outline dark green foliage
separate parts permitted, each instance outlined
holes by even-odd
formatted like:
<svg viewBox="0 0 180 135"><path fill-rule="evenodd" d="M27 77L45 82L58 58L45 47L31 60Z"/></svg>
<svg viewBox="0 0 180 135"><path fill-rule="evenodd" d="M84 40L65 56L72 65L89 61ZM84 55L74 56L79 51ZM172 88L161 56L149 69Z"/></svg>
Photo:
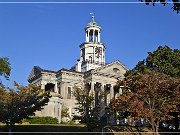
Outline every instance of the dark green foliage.
<svg viewBox="0 0 180 135"><path fill-rule="evenodd" d="M29 122L29 124L58 124L58 119L56 118L51 117L47 116L48 117L31 117L28 119L26 119L22 122Z"/></svg>
<svg viewBox="0 0 180 135"><path fill-rule="evenodd" d="M94 94L90 92L90 89L86 88L82 89L78 88L75 88L75 90L73 94L74 94L75 98L77 101L77 107L75 108L79 113L79 115L78 116L74 116L74 120L79 120L81 123L86 124L87 127L89 131L93 131L92 130L99 127L100 126L100 122L98 118L99 116L100 111L100 107L97 105L96 107L95 104ZM102 94L100 94L99 96L99 100L101 98Z"/></svg>
<svg viewBox="0 0 180 135"><path fill-rule="evenodd" d="M4 78L8 80L10 75L11 69L9 61L9 59L5 57L0 57L0 76L6 77ZM1 78L0 80L0 87L4 87L4 86L1 82Z"/></svg>
<svg viewBox="0 0 180 135"><path fill-rule="evenodd" d="M159 46L158 49L152 52L148 52L148 55L146 59L142 61L139 61L135 68L129 71L124 75L126 76L132 74L136 74L137 72L141 72L141 73L148 70L155 71L169 75L172 77L180 77L180 50L176 49L173 50L171 49L167 46Z"/></svg>
<svg viewBox="0 0 180 135"><path fill-rule="evenodd" d="M151 52L147 53L149 54L147 58L146 59L146 66L151 69L154 70L156 70L160 72L171 76L174 77L180 76L180 50L177 49L173 50L168 47L169 46L163 46L165 47L160 46L159 48L152 53Z"/></svg>
<svg viewBox="0 0 180 135"><path fill-rule="evenodd" d="M9 59L5 57L6 58L1 58L0 56L0 76L4 76L7 80L9 78L11 69L9 61Z"/></svg>
<svg viewBox="0 0 180 135"><path fill-rule="evenodd" d="M155 3L159 2L165 6L167 4L169 3L167 2L172 2L173 4L172 8L174 12L175 10L178 14L180 10L180 1L178 0L140 0L141 2L145 2L146 5L149 5L151 2L154 7L155 5Z"/></svg>

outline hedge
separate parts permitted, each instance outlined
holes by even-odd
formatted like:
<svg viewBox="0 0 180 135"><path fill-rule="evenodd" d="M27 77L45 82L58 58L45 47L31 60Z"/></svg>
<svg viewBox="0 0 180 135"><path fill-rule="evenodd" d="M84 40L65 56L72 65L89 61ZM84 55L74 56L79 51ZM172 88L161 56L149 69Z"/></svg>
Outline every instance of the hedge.
<svg viewBox="0 0 180 135"><path fill-rule="evenodd" d="M28 118L30 119L25 119L24 118L23 123L27 123L28 122L30 124L58 124L58 119L56 118L51 117L47 116L48 117L41 117L36 116L32 117Z"/></svg>

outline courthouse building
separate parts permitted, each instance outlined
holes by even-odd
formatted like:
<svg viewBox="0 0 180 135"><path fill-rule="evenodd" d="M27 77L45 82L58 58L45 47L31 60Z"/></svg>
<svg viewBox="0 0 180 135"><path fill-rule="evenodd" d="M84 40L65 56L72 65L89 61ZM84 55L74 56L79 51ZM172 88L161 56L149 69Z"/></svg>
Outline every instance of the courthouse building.
<svg viewBox="0 0 180 135"><path fill-rule="evenodd" d="M74 115L78 114L75 109L74 110L76 101L74 95L73 97L74 86L81 87L88 85L91 91L94 92L95 98L95 103L98 104L98 93L100 89L106 93L103 105L105 108L109 104L111 99L116 97L123 92L115 87L116 83L118 79L123 79L123 75L128 69L119 61L115 61L106 65L105 60L105 56L106 48L105 44L101 40L101 28L95 21L93 15L91 20L85 28L85 42L80 45L80 57L75 64L71 69L65 69L63 68L58 71L54 71L43 69L38 66L34 66L28 78L28 82L34 84L41 85L41 88L51 92L51 96L49 103L45 106L43 110L36 112L36 116L49 116L56 117L60 123L61 119L61 114L62 104L68 108L69 108L69 113L71 117Z"/></svg>

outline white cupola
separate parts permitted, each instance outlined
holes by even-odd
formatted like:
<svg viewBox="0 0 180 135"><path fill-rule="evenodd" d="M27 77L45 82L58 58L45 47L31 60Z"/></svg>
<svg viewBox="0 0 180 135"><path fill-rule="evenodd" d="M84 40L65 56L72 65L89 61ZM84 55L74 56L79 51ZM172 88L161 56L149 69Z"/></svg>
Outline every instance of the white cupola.
<svg viewBox="0 0 180 135"><path fill-rule="evenodd" d="M101 31L101 27L95 22L95 18L93 14L92 19L87 25L85 28L85 42L80 45L80 58L77 62L75 68L75 70L81 72L85 72L89 70L97 68L102 66L105 65L105 46L102 42L101 44L101 37L100 35Z"/></svg>
<svg viewBox="0 0 180 135"><path fill-rule="evenodd" d="M95 22L94 17L93 15L92 18L92 19L90 23L89 22L85 29L86 34L86 38L85 42L100 42L100 37L101 27Z"/></svg>

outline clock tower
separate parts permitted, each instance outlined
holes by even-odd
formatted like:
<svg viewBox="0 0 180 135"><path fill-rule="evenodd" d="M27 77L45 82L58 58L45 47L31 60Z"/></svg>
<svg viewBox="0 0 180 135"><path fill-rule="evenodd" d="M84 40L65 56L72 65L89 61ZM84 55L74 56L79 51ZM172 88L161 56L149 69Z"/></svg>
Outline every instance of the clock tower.
<svg viewBox="0 0 180 135"><path fill-rule="evenodd" d="M80 45L80 58L77 62L75 67L76 71L82 72L86 72L86 71L100 67L104 65L105 65L105 45L101 42L101 38L100 34L101 32L101 28L95 21L94 16L92 16L92 20L91 21L85 28L85 42Z"/></svg>

